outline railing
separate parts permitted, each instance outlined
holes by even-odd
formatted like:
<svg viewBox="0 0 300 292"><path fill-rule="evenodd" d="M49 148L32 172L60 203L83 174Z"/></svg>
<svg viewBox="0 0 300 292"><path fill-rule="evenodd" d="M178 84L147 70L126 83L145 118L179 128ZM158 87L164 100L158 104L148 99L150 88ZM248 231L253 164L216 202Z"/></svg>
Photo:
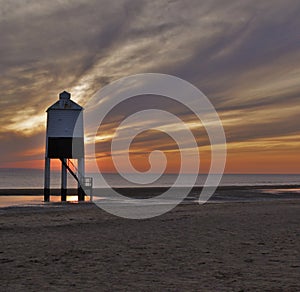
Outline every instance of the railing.
<svg viewBox="0 0 300 292"><path fill-rule="evenodd" d="M91 177L82 177L81 181L82 185L83 186L85 187L83 188L91 189L93 186L93 178Z"/></svg>

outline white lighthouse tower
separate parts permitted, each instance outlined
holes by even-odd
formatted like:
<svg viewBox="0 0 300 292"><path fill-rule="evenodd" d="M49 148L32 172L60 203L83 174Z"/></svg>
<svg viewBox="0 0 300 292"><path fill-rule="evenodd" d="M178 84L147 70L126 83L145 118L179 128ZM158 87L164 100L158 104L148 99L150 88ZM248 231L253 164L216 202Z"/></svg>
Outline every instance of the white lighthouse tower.
<svg viewBox="0 0 300 292"><path fill-rule="evenodd" d="M44 192L44 201L50 201L50 165L51 159L60 159L62 167L61 170L61 200L66 202L67 188L67 170L69 170L78 183L78 200L83 202L85 194L83 190L82 182L84 182L85 169L84 162L84 139L83 116L83 108L71 100L71 94L65 91L59 94L59 100L47 109L47 119L46 142L45 165ZM77 169L71 169L69 162L71 162L70 159L77 159Z"/></svg>

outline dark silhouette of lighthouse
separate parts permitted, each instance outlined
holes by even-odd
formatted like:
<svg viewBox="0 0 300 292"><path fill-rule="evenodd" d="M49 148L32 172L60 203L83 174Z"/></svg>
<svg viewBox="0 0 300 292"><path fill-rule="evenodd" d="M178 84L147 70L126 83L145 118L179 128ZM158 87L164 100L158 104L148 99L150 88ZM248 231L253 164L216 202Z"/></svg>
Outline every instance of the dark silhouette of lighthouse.
<svg viewBox="0 0 300 292"><path fill-rule="evenodd" d="M84 201L85 195L84 186L92 186L92 178L85 178L84 144L83 110L81 106L71 100L71 94L65 91L61 92L59 95L59 100L47 109L47 120L46 141L45 164L44 193L44 201L50 201L50 165L51 159L59 159L61 162L61 200L66 202L67 192L67 169L78 183L78 201ZM77 159L77 168L72 162L70 159Z"/></svg>

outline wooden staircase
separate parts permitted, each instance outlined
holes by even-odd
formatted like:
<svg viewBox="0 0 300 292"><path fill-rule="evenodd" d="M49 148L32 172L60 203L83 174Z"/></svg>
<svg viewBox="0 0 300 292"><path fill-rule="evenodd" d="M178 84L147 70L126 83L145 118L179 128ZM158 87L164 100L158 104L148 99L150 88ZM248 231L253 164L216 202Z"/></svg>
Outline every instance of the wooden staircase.
<svg viewBox="0 0 300 292"><path fill-rule="evenodd" d="M78 200L80 201L84 201L84 197L90 195L88 196L92 197L93 179L92 177L85 177L80 173L79 172L77 168L74 164L70 159L67 159L67 162L63 159L61 157L60 161L61 159L62 164L66 167L69 172L74 178L78 183ZM88 195L86 192L88 190L90 191ZM74 170L70 167L70 165L72 166ZM77 175L78 173L79 177Z"/></svg>

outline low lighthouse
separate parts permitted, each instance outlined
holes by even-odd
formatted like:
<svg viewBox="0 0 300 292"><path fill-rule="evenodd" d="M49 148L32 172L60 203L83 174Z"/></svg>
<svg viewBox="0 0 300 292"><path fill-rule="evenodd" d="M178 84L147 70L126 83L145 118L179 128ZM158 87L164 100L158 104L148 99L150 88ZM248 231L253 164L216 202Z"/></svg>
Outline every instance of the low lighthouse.
<svg viewBox="0 0 300 292"><path fill-rule="evenodd" d="M44 196L44 201L50 201L50 167L51 159L59 159L61 162L61 200L66 202L67 194L67 172L68 170L78 183L78 201L84 201L85 195L83 188L86 182L85 173L84 146L83 108L72 100L71 99L71 94L65 91L59 94L59 100L47 109L46 147L45 156ZM72 163L71 159L77 160L77 167Z"/></svg>

